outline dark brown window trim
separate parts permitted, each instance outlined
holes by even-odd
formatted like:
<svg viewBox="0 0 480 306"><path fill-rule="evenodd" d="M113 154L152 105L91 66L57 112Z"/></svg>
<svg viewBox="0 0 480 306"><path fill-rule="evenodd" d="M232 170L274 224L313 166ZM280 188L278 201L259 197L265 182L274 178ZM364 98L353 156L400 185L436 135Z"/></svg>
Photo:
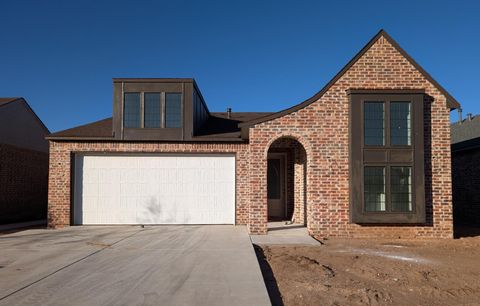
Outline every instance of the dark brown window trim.
<svg viewBox="0 0 480 306"><path fill-rule="evenodd" d="M424 90L353 90L348 91L350 102L350 120L349 125L350 137L350 212L351 222L362 224L420 224L425 223L425 192L424 161L424 127L423 116ZM389 168L393 166L412 166L412 212L365 212L363 177L363 170L365 166L386 166L386 188L389 188L390 173ZM411 133L411 146L390 146L388 128L390 124L388 116L385 117L385 146L364 146L364 124L363 103L369 101L411 101L412 128ZM390 205L390 191L386 189L386 205Z"/></svg>
<svg viewBox="0 0 480 306"><path fill-rule="evenodd" d="M384 95L386 94L391 95L395 95L416 94L425 94L425 90L423 89L405 89L401 90L395 89L350 89L346 90L347 95L353 94L357 94L378 95Z"/></svg>

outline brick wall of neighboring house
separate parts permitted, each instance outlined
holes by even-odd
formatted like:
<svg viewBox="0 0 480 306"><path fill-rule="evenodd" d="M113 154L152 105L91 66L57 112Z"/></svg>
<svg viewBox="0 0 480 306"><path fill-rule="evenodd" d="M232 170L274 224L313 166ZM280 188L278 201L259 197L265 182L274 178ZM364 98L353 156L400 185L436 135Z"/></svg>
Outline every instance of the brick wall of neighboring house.
<svg viewBox="0 0 480 306"><path fill-rule="evenodd" d="M449 238L453 237L451 194L450 131L449 116L450 112L446 105L446 97L435 87L405 58L382 36L319 100L300 110L276 119L258 124L250 129L250 192L249 229L252 233L266 234L267 195L266 186L266 160L269 147L279 137L294 137L304 146L307 157L307 196L308 228L311 233L323 237L413 237L432 238L436 237ZM425 154L427 222L422 225L377 225L363 226L349 222L349 100L345 91L351 88L360 89L426 89L425 108Z"/></svg>
<svg viewBox="0 0 480 306"><path fill-rule="evenodd" d="M47 196L48 174L48 153L35 151L4 144L0 144L0 224L28 221L32 220L45 219L47 214Z"/></svg>
<svg viewBox="0 0 480 306"><path fill-rule="evenodd" d="M456 225L480 225L480 162L480 149L476 148L468 150L455 152L452 153L453 200L454 219Z"/></svg>
<svg viewBox="0 0 480 306"><path fill-rule="evenodd" d="M249 195L248 188L248 158L247 156L248 148L246 144L234 144L182 143L167 143L137 142L133 143L105 142L70 142L50 141L50 174L48 196L49 213L48 214L48 222L50 227L61 227L70 225L70 204L71 164L72 152L137 152L160 153L236 153L236 224L247 224L248 210L248 201Z"/></svg>

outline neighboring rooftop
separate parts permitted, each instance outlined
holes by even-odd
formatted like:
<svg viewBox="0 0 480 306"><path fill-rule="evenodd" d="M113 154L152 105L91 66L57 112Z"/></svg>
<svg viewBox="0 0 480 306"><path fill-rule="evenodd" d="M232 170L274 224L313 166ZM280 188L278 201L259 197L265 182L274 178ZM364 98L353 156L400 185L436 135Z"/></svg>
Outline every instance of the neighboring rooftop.
<svg viewBox="0 0 480 306"><path fill-rule="evenodd" d="M2 144L11 145L20 148L47 153L48 151L48 142L44 139L50 132L24 98L20 97L0 97L0 143Z"/></svg>
<svg viewBox="0 0 480 306"><path fill-rule="evenodd" d="M49 130L27 102L23 97L0 97L0 107L2 107L14 102L19 103L21 103L26 106L29 111L33 114L35 118L40 124L47 134L51 133L50 132Z"/></svg>
<svg viewBox="0 0 480 306"><path fill-rule="evenodd" d="M467 115L467 118L457 122L451 124L451 143L454 144L480 137L480 115Z"/></svg>

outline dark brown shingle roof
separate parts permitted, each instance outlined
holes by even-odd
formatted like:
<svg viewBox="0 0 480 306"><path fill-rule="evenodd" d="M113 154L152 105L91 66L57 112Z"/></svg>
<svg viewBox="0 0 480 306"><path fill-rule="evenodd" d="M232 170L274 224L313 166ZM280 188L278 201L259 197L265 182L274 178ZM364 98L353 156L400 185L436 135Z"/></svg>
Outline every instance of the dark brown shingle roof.
<svg viewBox="0 0 480 306"><path fill-rule="evenodd" d="M104 119L65 130L53 133L48 136L47 139L62 138L91 138L92 140L98 138L113 138L112 123L112 117Z"/></svg>
<svg viewBox="0 0 480 306"><path fill-rule="evenodd" d="M227 112L212 112L210 117L199 132L200 133L191 140L196 141L241 141L239 123L250 120L254 120L260 117L273 114L269 112L232 112L229 119ZM113 140L112 117L65 130L50 134L46 139L59 140L75 139L78 140Z"/></svg>
<svg viewBox="0 0 480 306"><path fill-rule="evenodd" d="M229 119L227 112L212 112L210 117L194 138L199 140L207 138L222 139L230 138L241 139L240 129L237 124L247 121L252 120L268 115L272 114L272 112L232 112Z"/></svg>
<svg viewBox="0 0 480 306"><path fill-rule="evenodd" d="M22 98L18 97L3 97L5 98L0 98L0 107L9 103L15 101Z"/></svg>

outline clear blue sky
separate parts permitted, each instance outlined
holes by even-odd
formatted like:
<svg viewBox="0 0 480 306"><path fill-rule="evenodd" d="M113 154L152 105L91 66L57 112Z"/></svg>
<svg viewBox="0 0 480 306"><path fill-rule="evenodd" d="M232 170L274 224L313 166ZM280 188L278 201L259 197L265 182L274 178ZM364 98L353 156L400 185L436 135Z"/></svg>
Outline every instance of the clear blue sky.
<svg viewBox="0 0 480 306"><path fill-rule="evenodd" d="M0 0L2 24L0 31L0 96L24 96L52 132L108 117L112 114L112 77L192 77L196 79L211 111L224 111L229 105L235 111L277 111L298 103L311 96L324 86L381 28L385 29L400 45L462 104L464 112L480 113L480 101L477 91L480 86L480 1L236 1L86 1L42 1Z"/></svg>

